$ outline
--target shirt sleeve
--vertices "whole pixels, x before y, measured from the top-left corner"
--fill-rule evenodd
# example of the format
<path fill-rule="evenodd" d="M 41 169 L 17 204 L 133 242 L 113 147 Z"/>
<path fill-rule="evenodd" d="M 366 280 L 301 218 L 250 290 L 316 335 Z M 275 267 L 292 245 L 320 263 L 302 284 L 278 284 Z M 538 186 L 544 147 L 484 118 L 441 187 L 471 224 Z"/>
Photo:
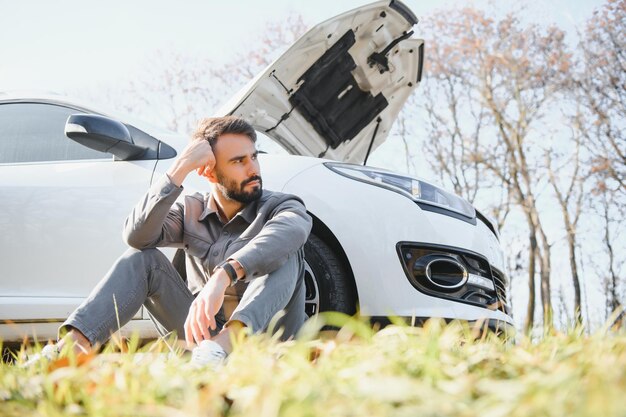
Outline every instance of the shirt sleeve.
<path fill-rule="evenodd" d="M 259 233 L 244 246 L 228 258 L 238 261 L 246 272 L 244 281 L 248 282 L 256 277 L 268 274 L 276 270 L 286 262 L 289 256 L 300 250 L 307 240 L 312 226 L 312 221 L 303 204 L 297 199 L 293 198 L 280 203 L 273 211 L 271 216 Z"/>
<path fill-rule="evenodd" d="M 148 191 L 132 210 L 125 222 L 123 230 L 123 237 L 128 245 L 137 249 L 143 249 L 164 246 L 182 247 L 183 233 L 183 204 L 176 202 L 184 187 L 175 185 L 166 173 L 161 179 L 153 184 Z"/>

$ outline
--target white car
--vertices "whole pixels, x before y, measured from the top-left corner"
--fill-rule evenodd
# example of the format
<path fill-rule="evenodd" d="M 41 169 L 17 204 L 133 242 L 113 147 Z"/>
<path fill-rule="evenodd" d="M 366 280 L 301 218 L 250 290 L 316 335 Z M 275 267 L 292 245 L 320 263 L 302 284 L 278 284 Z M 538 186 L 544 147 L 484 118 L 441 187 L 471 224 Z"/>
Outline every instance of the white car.
<path fill-rule="evenodd" d="M 305 250 L 307 265 L 307 314 L 330 310 L 361 314 L 380 321 L 391 315 L 417 319 L 437 317 L 511 325 L 504 261 L 496 226 L 465 200 L 427 182 L 365 165 L 369 154 L 384 141 L 405 100 L 420 82 L 423 59 L 423 41 L 410 37 L 417 18 L 399 1 L 386 1 L 358 8 L 314 27 L 219 112 L 242 116 L 292 155 L 261 154 L 260 161 L 265 188 L 300 195 L 315 223 Z M 42 340 L 54 338 L 59 324 L 78 306 L 125 248 L 120 231 L 125 217 L 151 184 L 165 172 L 189 139 L 176 134 L 131 122 L 126 117 L 98 111 L 77 102 L 52 96 L 0 95 L 0 339 L 13 342 L 27 336 Z M 144 338 L 157 335 L 144 309 L 123 330 L 138 331 Z M 185 182 L 185 193 L 209 190 L 205 180 L 192 174 Z M 172 250 L 168 252 L 184 277 L 183 258 Z"/>

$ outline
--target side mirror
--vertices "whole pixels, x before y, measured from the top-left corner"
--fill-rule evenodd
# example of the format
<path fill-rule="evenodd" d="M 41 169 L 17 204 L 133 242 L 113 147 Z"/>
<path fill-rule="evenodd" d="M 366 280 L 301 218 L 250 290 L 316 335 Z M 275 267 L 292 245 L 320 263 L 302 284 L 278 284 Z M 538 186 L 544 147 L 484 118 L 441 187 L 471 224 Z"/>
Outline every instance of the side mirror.
<path fill-rule="evenodd" d="M 118 160 L 131 160 L 136 158 L 145 152 L 147 148 L 134 144 L 132 137 L 127 127 L 120 122 L 103 116 L 87 114 L 76 114 L 69 116 L 65 126 L 65 135 L 71 139 L 87 147 L 98 151 L 112 153 Z"/>

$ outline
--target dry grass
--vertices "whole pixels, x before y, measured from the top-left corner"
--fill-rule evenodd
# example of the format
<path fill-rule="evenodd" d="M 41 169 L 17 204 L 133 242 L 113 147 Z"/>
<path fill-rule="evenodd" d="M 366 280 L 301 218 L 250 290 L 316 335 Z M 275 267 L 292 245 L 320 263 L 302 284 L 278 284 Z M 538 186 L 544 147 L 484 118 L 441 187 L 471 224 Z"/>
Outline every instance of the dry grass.
<path fill-rule="evenodd" d="M 320 339 L 313 323 L 299 341 L 279 343 L 268 337 L 254 336 L 242 341 L 221 371 L 191 369 L 186 355 L 163 353 L 167 345 L 159 343 L 138 350 L 131 345 L 130 353 L 105 353 L 78 361 L 74 357 L 25 369 L 16 365 L 2 364 L 0 368 L 0 416 L 50 416 L 73 415 L 108 416 L 385 416 L 507 416 L 626 416 L 626 334 L 602 332 L 587 337 L 577 331 L 550 334 L 537 341 L 521 338 L 513 343 L 490 337 L 477 340 L 467 328 L 457 324 L 446 325 L 431 321 L 423 328 L 392 326 L 375 333 L 362 323 L 352 320 L 332 339 Z"/>

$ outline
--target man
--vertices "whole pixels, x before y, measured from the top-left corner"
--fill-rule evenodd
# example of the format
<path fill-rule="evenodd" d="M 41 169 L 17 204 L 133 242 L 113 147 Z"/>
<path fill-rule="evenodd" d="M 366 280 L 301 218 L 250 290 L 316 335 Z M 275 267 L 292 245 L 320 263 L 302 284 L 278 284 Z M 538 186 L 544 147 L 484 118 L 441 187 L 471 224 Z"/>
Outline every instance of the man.
<path fill-rule="evenodd" d="M 220 363 L 231 350 L 231 336 L 245 327 L 254 332 L 264 331 L 277 313 L 283 311 L 284 315 L 277 321 L 285 339 L 295 335 L 304 320 L 303 246 L 309 234 L 312 223 L 301 200 L 295 196 L 263 190 L 255 145 L 256 133 L 248 123 L 236 116 L 204 119 L 193 135 L 191 143 L 184 149 L 163 178 L 156 182 L 131 212 L 124 225 L 124 238 L 131 248 L 119 259 L 90 295 L 62 326 L 68 333 L 53 349 L 57 352 L 67 343 L 74 343 L 75 351 L 87 350 L 106 341 L 118 328 L 118 320 L 124 326 L 144 304 L 162 334 L 175 331 L 180 336 L 184 335 L 188 345 L 197 344 L 191 359 L 197 364 Z M 194 170 L 212 184 L 212 193 L 204 195 L 198 193 L 185 197 L 184 204 L 176 201 L 181 194 L 185 178 Z M 186 284 L 165 255 L 155 248 L 164 246 L 183 248 L 186 253 Z M 236 284 L 243 295 L 237 307 L 227 321 L 222 307 L 226 290 Z"/>

